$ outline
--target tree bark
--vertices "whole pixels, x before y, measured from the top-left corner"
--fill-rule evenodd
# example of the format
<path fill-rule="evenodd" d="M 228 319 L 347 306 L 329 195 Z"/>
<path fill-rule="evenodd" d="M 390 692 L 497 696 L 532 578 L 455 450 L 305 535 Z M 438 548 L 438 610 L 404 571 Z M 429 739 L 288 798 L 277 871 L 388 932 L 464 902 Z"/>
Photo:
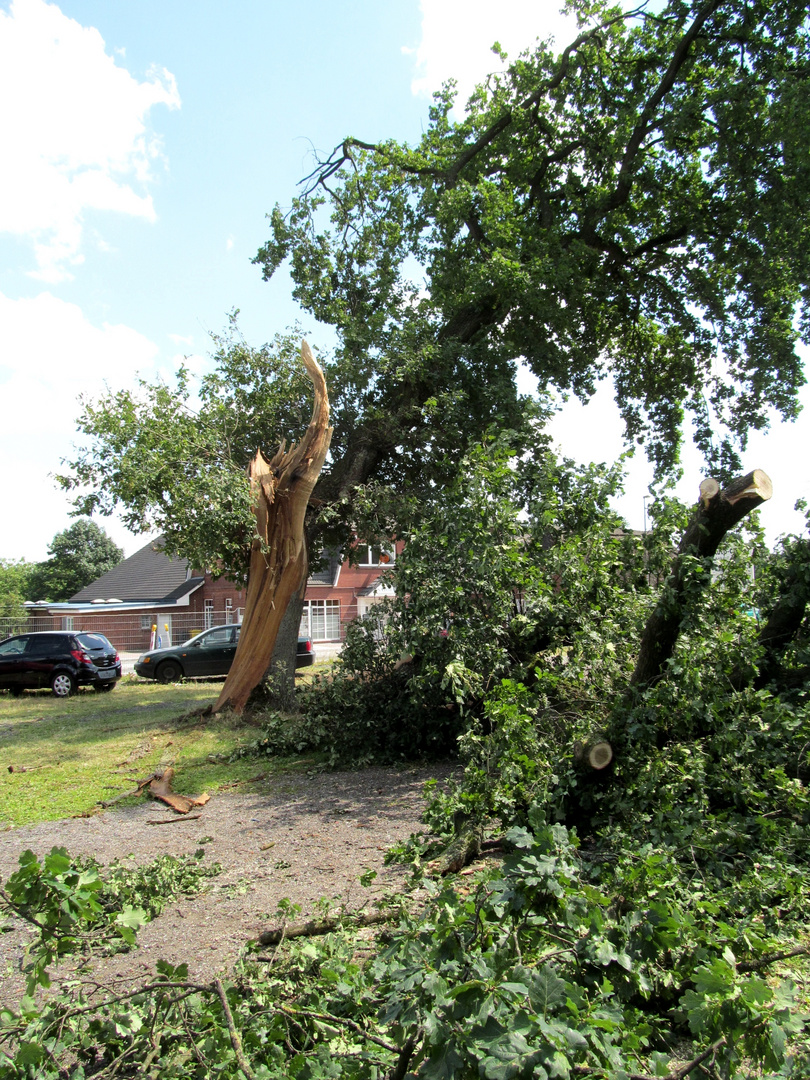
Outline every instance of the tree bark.
<path fill-rule="evenodd" d="M 259 449 L 248 470 L 253 492 L 256 532 L 252 545 L 245 610 L 239 642 L 231 669 L 214 708 L 215 712 L 227 707 L 242 712 L 253 690 L 262 681 L 270 666 L 279 631 L 289 604 L 303 599 L 308 569 L 304 530 L 304 518 L 308 502 L 323 465 L 330 444 L 332 429 L 329 425 L 329 403 L 324 377 L 306 342 L 301 343 L 302 360 L 313 383 L 315 397 L 311 422 L 300 444 L 286 452 L 284 442 L 269 462 Z"/>
<path fill-rule="evenodd" d="M 636 686 L 646 686 L 660 678 L 675 647 L 686 607 L 688 561 L 693 558 L 708 558 L 714 555 L 726 533 L 743 519 L 750 511 L 772 497 L 772 483 L 764 472 L 758 469 L 733 481 L 723 491 L 715 479 L 704 480 L 700 486 L 700 498 L 696 512 L 677 549 L 671 573 L 664 586 L 661 599 L 649 618 L 643 632 L 636 667 L 630 683 Z"/>

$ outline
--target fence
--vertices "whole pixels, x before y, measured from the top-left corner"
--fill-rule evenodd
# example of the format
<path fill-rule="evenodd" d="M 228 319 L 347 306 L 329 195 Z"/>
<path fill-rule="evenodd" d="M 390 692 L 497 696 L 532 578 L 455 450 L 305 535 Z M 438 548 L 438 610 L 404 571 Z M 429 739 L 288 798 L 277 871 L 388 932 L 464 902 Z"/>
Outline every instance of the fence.
<path fill-rule="evenodd" d="M 31 614 L 28 618 L 0 618 L 0 641 L 10 635 L 34 631 L 61 630 L 98 632 L 105 635 L 120 653 L 141 653 L 153 647 L 176 645 L 187 640 L 208 627 L 242 620 L 242 608 L 217 611 L 209 607 L 204 613 L 178 610 L 145 614 L 126 612 L 104 612 L 76 615 Z M 153 625 L 156 643 L 152 646 Z"/>
<path fill-rule="evenodd" d="M 76 615 L 31 614 L 26 617 L 0 617 L 0 641 L 11 635 L 35 631 L 61 630 L 95 632 L 104 634 L 120 653 L 141 653 L 153 648 L 180 644 L 209 627 L 242 621 L 243 608 L 227 608 L 220 610 L 207 606 L 203 612 L 177 610 L 146 614 L 109 611 Z M 320 660 L 335 655 L 340 651 L 342 632 L 339 604 L 333 611 L 321 601 L 306 605 L 301 624 L 301 635 L 314 638 L 316 655 Z M 356 604 L 351 613 L 356 616 Z M 155 637 L 152 645 L 153 626 Z"/>

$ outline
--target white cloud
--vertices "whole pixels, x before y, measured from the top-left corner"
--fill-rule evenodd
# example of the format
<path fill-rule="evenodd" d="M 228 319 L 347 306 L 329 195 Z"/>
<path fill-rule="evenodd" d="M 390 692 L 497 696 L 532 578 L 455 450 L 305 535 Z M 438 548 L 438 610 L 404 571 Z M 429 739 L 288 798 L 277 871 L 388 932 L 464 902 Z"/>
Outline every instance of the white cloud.
<path fill-rule="evenodd" d="M 553 36 L 559 49 L 577 34 L 575 19 L 560 14 L 561 0 L 501 0 L 496 5 L 486 0 L 420 0 L 422 15 L 422 38 L 415 52 L 417 73 L 412 83 L 414 94 L 429 96 L 450 78 L 455 78 L 459 88 L 458 103 L 463 106 L 476 84 L 489 74 L 502 68 L 502 63 L 490 48 L 497 41 L 512 60 L 538 40 Z"/>
<path fill-rule="evenodd" d="M 81 409 L 76 398 L 83 393 L 91 399 L 100 393 L 106 380 L 112 388 L 131 385 L 136 371 L 153 375 L 159 348 L 138 332 L 124 325 L 93 326 L 78 307 L 44 292 L 32 299 L 12 300 L 0 294 L 0 324 L 3 328 L 3 350 L 0 362 L 0 397 L 3 407 L 3 422 L 0 426 L 0 490 L 4 511 L 0 518 L 0 557 L 38 559 L 45 558 L 45 547 L 56 532 L 70 524 L 68 500 L 56 492 L 50 474 L 60 469 L 60 458 L 69 454 L 76 436 L 75 421 Z"/>
<path fill-rule="evenodd" d="M 81 25 L 44 0 L 14 0 L 7 14 L 0 10 L 0 95 L 5 104 L 0 116 L 0 143 L 3 147 L 5 166 L 0 173 L 0 231 L 31 239 L 38 267 L 31 275 L 52 283 L 70 276 L 68 267 L 81 262 L 86 210 L 112 211 L 154 220 L 156 214 L 148 189 L 154 163 L 160 156 L 160 144 L 147 127 L 149 111 L 158 104 L 179 108 L 180 102 L 174 77 L 165 70 L 153 70 L 140 82 L 108 55 L 99 31 Z"/>

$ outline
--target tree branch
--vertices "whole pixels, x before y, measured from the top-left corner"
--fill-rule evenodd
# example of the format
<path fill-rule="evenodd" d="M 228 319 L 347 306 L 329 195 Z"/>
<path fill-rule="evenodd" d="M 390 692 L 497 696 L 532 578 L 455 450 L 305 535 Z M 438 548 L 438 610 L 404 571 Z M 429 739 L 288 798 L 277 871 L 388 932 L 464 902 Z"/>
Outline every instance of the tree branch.
<path fill-rule="evenodd" d="M 711 0 L 700 11 L 676 47 L 669 65 L 658 86 L 646 103 L 628 141 L 619 169 L 619 173 L 614 190 L 596 213 L 594 220 L 598 220 L 625 202 L 629 196 L 632 185 L 632 173 L 637 155 L 648 132 L 653 118 L 660 104 L 674 86 L 687 59 L 692 45 L 706 22 L 722 4 L 725 0 Z"/>

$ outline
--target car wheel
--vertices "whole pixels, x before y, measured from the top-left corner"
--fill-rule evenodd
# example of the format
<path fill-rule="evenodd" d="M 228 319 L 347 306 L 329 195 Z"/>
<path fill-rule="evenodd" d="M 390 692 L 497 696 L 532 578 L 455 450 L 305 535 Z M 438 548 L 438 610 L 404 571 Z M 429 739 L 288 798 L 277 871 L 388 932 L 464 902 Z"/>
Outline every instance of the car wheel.
<path fill-rule="evenodd" d="M 163 683 L 170 683 L 179 681 L 183 673 L 179 664 L 174 661 L 164 661 L 157 669 L 155 675 L 156 679 Z"/>
<path fill-rule="evenodd" d="M 111 682 L 99 683 L 94 684 L 94 690 L 97 692 L 108 692 L 112 690 L 115 685 L 115 681 Z"/>
<path fill-rule="evenodd" d="M 65 698 L 75 693 L 77 686 L 75 678 L 68 672 L 59 672 L 51 679 L 51 688 L 54 695 L 60 698 Z"/>

